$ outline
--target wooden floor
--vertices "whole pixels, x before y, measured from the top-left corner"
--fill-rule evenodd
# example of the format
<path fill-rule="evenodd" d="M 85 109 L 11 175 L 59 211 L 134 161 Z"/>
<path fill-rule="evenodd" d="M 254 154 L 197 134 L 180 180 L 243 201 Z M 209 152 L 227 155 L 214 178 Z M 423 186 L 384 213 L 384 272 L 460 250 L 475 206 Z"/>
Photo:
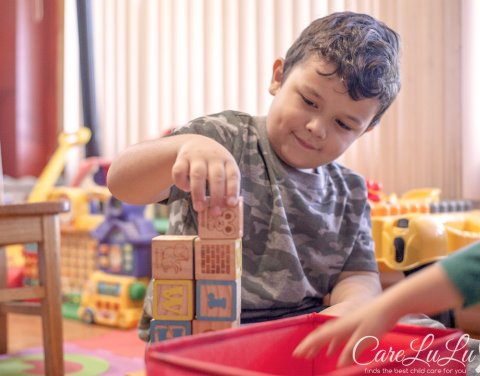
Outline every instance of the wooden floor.
<path fill-rule="evenodd" d="M 33 347 L 42 346 L 42 333 L 41 320 L 39 316 L 33 316 L 10 314 L 8 316 L 8 353 L 13 353 L 25 349 Z M 83 339 L 89 339 L 97 337 L 111 330 L 107 327 L 96 325 L 89 325 L 78 321 L 67 319 L 63 319 L 63 325 L 64 341 L 69 341 Z"/>

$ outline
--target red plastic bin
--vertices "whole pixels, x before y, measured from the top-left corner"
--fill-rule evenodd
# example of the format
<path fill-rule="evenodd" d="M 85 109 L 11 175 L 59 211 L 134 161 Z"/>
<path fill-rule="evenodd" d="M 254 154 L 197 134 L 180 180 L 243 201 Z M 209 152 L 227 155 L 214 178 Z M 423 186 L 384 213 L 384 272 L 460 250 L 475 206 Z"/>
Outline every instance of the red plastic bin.
<path fill-rule="evenodd" d="M 312 375 L 346 376 L 355 375 L 378 374 L 427 374 L 444 372 L 444 368 L 464 370 L 460 373 L 465 374 L 465 365 L 461 348 L 464 342 L 461 331 L 451 329 L 445 330 L 409 325 L 398 325 L 380 339 L 377 348 L 365 351 L 358 359 L 359 364 L 339 369 L 335 367 L 338 355 L 326 357 L 325 350 L 321 351 L 315 359 L 309 360 L 293 358 L 291 354 L 296 346 L 306 334 L 332 317 L 319 314 L 310 314 L 274 321 L 247 325 L 237 328 L 178 338 L 152 344 L 146 351 L 146 375 L 157 376 L 167 375 L 184 376 L 201 375 L 244 376 L 289 375 L 295 376 Z"/>

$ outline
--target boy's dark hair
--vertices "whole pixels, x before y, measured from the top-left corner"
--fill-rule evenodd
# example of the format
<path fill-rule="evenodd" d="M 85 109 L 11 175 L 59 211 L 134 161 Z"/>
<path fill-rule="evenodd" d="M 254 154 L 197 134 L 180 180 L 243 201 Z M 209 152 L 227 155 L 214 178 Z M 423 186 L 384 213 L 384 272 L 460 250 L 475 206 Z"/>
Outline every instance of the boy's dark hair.
<path fill-rule="evenodd" d="M 338 12 L 313 21 L 301 34 L 288 50 L 284 61 L 283 82 L 287 77 L 290 71 L 296 64 L 302 62 L 314 54 L 334 65 L 336 69 L 327 75 L 336 74 L 343 80 L 350 96 L 354 100 L 365 98 L 378 98 L 380 102 L 380 109 L 371 122 L 370 127 L 376 125 L 383 114 L 393 101 L 401 88 L 399 68 L 399 35 L 383 23 L 368 15 L 350 12 Z"/>

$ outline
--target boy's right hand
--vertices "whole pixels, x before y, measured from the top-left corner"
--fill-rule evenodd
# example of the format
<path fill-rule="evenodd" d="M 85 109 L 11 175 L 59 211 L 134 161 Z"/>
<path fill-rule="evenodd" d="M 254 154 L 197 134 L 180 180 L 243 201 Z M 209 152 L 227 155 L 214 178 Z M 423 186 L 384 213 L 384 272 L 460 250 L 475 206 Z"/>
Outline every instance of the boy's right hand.
<path fill-rule="evenodd" d="M 194 209 L 199 212 L 205 210 L 206 202 L 206 187 L 208 182 L 210 201 L 210 210 L 213 215 L 219 215 L 222 211 L 222 207 L 229 206 L 234 206 L 238 203 L 238 199 L 240 187 L 240 172 L 237 164 L 230 152 L 216 141 L 204 136 L 198 136 L 184 142 L 178 150 L 176 160 L 172 167 L 172 177 L 174 185 L 187 192 L 191 192 L 192 200 Z"/>

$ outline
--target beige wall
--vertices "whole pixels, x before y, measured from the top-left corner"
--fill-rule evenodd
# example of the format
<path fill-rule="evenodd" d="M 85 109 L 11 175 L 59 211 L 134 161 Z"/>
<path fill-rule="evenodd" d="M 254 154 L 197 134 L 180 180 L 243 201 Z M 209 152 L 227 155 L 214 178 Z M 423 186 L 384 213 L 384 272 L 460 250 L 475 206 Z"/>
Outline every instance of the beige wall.
<path fill-rule="evenodd" d="M 403 87 L 399 97 L 376 130 L 368 134 L 340 160 L 366 177 L 383 183 L 385 193 L 400 194 L 410 189 L 422 187 L 440 187 L 444 198 L 480 198 L 478 159 L 475 130 L 478 126 L 478 114 L 466 116 L 465 95 L 473 101 L 471 92 L 465 90 L 465 85 L 470 85 L 468 69 L 475 69 L 475 64 L 465 64 L 465 47 L 469 50 L 473 40 L 462 35 L 462 18 L 476 0 L 207 0 L 141 0 L 135 1 L 120 0 L 113 2 L 94 2 L 100 114 L 104 155 L 113 156 L 128 145 L 160 134 L 162 130 L 199 115 L 229 108 L 260 114 L 266 114 L 270 100 L 267 90 L 273 58 L 284 55 L 287 48 L 300 31 L 313 19 L 337 10 L 352 10 L 368 13 L 384 21 L 400 33 L 403 43 L 402 75 Z"/>
<path fill-rule="evenodd" d="M 399 194 L 416 187 L 438 187 L 442 189 L 442 198 L 459 198 L 463 196 L 462 142 L 461 79 L 461 1 L 441 0 L 401 0 L 399 1 L 378 1 L 376 15 L 400 33 L 403 47 L 402 64 L 402 90 L 397 100 L 384 118 L 379 128 L 370 134 L 365 135 L 363 140 L 345 155 L 345 163 L 360 172 L 365 176 L 382 182 L 387 193 L 394 192 Z"/>
<path fill-rule="evenodd" d="M 479 41 L 480 33 L 480 24 L 479 20 L 480 12 L 480 2 L 476 0 L 464 0 L 462 12 L 462 63 L 461 67 L 462 75 L 462 90 L 461 94 L 462 101 L 461 106 L 463 130 L 462 135 L 462 151 L 463 193 L 465 197 L 480 200 L 480 70 L 478 69 L 480 60 L 480 45 Z"/>

